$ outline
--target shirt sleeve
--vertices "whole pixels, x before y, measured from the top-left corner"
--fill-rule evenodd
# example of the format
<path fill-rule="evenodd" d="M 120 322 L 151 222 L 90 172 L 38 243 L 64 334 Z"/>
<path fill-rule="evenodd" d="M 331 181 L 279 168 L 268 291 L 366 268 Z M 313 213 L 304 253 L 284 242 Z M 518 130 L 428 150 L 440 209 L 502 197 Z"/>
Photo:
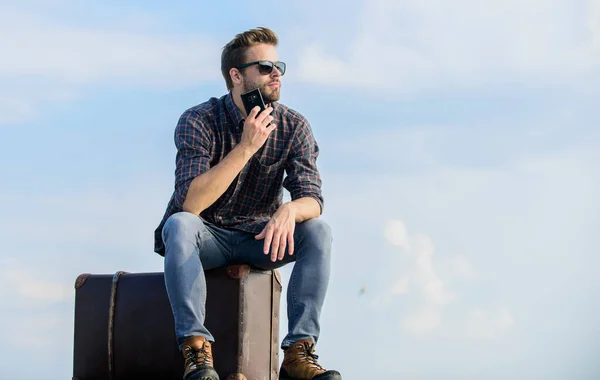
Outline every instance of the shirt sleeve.
<path fill-rule="evenodd" d="M 210 167 L 211 145 L 210 134 L 200 119 L 198 113 L 188 110 L 181 115 L 175 130 L 174 141 L 177 149 L 175 177 L 175 195 L 174 197 L 175 205 L 178 209 L 182 209 L 192 180 L 199 175 L 207 171 Z"/>
<path fill-rule="evenodd" d="M 322 214 L 324 205 L 324 201 L 321 188 L 322 182 L 317 166 L 317 160 L 319 153 L 319 147 L 314 137 L 309 123 L 305 120 L 298 128 L 294 135 L 290 151 L 290 155 L 286 163 L 286 171 L 287 175 L 284 181 L 283 185 L 290 193 L 292 201 L 304 197 L 310 197 L 316 200 L 321 208 L 320 213 Z"/>

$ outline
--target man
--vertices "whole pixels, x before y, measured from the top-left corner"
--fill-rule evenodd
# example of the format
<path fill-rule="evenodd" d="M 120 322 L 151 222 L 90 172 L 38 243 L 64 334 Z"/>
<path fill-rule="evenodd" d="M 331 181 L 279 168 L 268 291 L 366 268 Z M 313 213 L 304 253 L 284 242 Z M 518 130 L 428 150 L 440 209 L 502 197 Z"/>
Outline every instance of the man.
<path fill-rule="evenodd" d="M 341 379 L 339 372 L 322 368 L 314 351 L 320 332 L 319 318 L 329 282 L 332 238 L 329 226 L 319 218 L 323 207 L 320 175 L 316 165 L 319 149 L 307 120 L 297 112 L 279 103 L 281 82 L 286 66 L 278 60 L 276 49 L 278 38 L 274 32 L 266 28 L 257 28 L 239 34 L 222 49 L 221 68 L 229 93 L 186 110 L 180 118 L 175 131 L 175 143 L 177 148 L 175 189 L 163 218 L 155 233 L 155 251 L 164 256 L 165 282 L 173 313 L 178 344 L 186 359 L 184 380 L 219 379 L 213 367 L 211 348 L 214 338 L 204 326 L 206 291 L 204 270 L 232 264 L 246 263 L 264 269 L 274 269 L 295 261 L 288 289 L 288 333 L 280 344 L 285 356 L 280 371 L 280 379 Z M 246 114 L 240 95 L 259 87 L 268 109 L 259 113 L 259 106 Z M 289 190 L 292 201 L 282 204 L 282 188 Z"/>

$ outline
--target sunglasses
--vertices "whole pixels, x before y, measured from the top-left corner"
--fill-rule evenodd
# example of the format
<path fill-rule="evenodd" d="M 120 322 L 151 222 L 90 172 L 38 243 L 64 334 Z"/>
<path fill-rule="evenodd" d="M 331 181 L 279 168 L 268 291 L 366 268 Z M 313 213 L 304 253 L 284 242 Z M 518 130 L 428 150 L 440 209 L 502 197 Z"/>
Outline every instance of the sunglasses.
<path fill-rule="evenodd" d="M 236 67 L 239 69 L 247 67 L 254 65 L 258 65 L 258 70 L 261 75 L 266 75 L 271 74 L 275 66 L 279 71 L 282 76 L 285 74 L 286 68 L 286 63 L 278 61 L 276 62 L 261 60 L 259 61 L 249 62 Z"/>

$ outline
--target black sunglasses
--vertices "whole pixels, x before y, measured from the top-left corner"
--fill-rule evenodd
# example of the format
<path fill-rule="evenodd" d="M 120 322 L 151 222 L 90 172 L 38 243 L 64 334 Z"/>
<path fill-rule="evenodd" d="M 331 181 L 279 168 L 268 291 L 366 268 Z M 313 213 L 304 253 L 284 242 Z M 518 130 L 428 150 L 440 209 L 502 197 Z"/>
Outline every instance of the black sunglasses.
<path fill-rule="evenodd" d="M 266 75 L 271 74 L 275 66 L 279 71 L 282 76 L 285 74 L 286 68 L 286 63 L 278 61 L 276 62 L 261 60 L 260 61 L 256 61 L 243 64 L 235 67 L 239 69 L 251 66 L 257 64 L 260 75 Z"/>

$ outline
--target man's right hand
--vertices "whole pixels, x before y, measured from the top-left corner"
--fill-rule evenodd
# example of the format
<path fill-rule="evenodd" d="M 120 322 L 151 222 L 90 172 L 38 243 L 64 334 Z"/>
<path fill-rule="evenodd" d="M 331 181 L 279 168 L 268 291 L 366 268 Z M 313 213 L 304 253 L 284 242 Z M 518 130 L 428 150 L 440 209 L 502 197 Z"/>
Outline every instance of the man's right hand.
<path fill-rule="evenodd" d="M 264 144 L 272 131 L 276 128 L 276 124 L 270 124 L 274 118 L 270 115 L 273 110 L 273 108 L 269 105 L 266 109 L 258 114 L 260 107 L 256 106 L 251 111 L 244 122 L 242 135 L 240 144 L 248 148 L 254 153 L 258 151 Z"/>

